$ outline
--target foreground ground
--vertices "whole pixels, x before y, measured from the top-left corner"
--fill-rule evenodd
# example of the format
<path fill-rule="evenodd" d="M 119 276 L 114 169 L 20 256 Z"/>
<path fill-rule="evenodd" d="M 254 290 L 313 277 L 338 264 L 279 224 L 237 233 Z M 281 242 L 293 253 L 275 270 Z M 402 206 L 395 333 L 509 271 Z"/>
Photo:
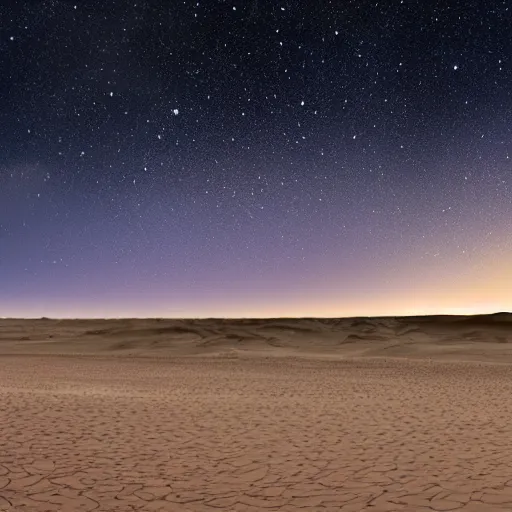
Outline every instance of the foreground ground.
<path fill-rule="evenodd" d="M 207 356 L 154 358 L 131 355 L 117 356 L 110 349 L 102 353 L 96 340 L 97 355 L 68 355 L 77 349 L 61 343 L 59 351 L 45 348 L 42 336 L 31 352 L 21 340 L 6 340 L 0 343 L 0 511 L 248 511 L 276 510 L 285 511 L 483 511 L 512 510 L 512 367 L 507 364 L 470 361 L 452 361 L 450 356 L 430 359 L 355 357 L 321 359 L 311 356 L 275 357 L 222 350 Z M 507 329 L 502 326 L 501 336 L 507 336 Z"/>

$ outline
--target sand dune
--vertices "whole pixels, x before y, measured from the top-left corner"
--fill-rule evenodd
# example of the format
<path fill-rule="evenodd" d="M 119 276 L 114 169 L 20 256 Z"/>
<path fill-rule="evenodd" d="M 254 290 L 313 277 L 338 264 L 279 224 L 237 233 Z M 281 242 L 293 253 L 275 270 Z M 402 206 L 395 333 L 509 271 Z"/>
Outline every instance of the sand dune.
<path fill-rule="evenodd" d="M 0 320 L 0 354 L 68 354 L 151 357 L 204 356 L 274 356 L 347 358 L 352 357 L 390 357 L 493 361 L 512 361 L 512 314 L 501 313 L 494 315 L 468 316 L 404 317 L 329 319 L 197 320 L 169 320 L 159 319 L 135 320 Z"/>
<path fill-rule="evenodd" d="M 0 512 L 143 511 L 194 512 L 217 511 L 256 512 L 265 510 L 315 512 L 452 511 L 475 512 L 512 510 L 512 376 L 509 344 L 512 340 L 512 314 L 475 317 L 231 320 L 106 320 L 102 321 L 6 320 L 0 321 Z"/>

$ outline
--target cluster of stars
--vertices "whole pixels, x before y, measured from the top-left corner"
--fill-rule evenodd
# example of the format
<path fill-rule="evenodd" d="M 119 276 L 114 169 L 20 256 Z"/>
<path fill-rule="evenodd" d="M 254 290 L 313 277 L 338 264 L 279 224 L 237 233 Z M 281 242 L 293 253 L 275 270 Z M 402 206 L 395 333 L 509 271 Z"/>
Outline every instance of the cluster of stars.
<path fill-rule="evenodd" d="M 4 210 L 0 222 L 0 236 L 14 247 L 22 239 L 30 240 L 29 252 L 41 252 L 41 258 L 8 256 L 9 282 L 30 281 L 27 275 L 55 281 L 55 289 L 100 273 L 116 287 L 125 281 L 111 269 L 154 269 L 154 276 L 165 276 L 157 286 L 181 286 L 208 267 L 227 283 L 247 278 L 251 287 L 267 279 L 269 294 L 287 264 L 289 275 L 279 286 L 290 286 L 303 276 L 338 275 L 339 286 L 372 268 L 386 270 L 401 261 L 417 261 L 426 266 L 481 254 L 493 238 L 506 235 L 500 225 L 512 217 L 512 180 L 510 124 L 512 78 L 506 2 L 472 13 L 463 4 L 414 6 L 404 1 L 391 10 L 384 3 L 300 4 L 277 2 L 267 9 L 255 2 L 185 2 L 175 5 L 113 2 L 108 10 L 98 1 L 85 5 L 48 2 L 39 7 L 21 2 L 0 13 L 4 36 L 0 40 L 0 91 L 4 96 L 4 115 L 0 123 L 0 202 Z M 55 278 L 55 267 L 64 268 Z"/>

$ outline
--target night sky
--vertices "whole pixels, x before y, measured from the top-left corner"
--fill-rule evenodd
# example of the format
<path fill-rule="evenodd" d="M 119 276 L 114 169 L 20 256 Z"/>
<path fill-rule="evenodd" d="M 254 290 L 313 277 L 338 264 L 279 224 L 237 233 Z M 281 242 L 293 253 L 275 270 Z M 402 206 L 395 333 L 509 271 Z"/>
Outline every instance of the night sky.
<path fill-rule="evenodd" d="M 223 0 L 179 1 L 1 1 L 0 6 L 0 316 L 110 317 L 125 316 L 333 316 L 500 311 L 512 309 L 512 1 Z"/>

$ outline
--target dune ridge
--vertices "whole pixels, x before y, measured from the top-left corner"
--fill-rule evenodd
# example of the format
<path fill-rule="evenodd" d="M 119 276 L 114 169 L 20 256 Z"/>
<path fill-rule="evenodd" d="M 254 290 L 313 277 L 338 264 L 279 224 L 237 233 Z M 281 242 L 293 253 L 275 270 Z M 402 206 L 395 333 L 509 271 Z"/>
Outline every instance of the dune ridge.
<path fill-rule="evenodd" d="M 505 362 L 512 361 L 512 313 L 497 313 L 493 315 L 457 316 L 452 315 L 401 317 L 316 318 L 232 319 L 142 319 L 64 320 L 43 319 L 35 320 L 0 319 L 0 355 L 16 354 L 49 355 L 98 355 L 128 357 L 222 356 L 241 357 L 273 356 L 346 358 L 351 357 L 384 357 L 476 360 Z"/>

